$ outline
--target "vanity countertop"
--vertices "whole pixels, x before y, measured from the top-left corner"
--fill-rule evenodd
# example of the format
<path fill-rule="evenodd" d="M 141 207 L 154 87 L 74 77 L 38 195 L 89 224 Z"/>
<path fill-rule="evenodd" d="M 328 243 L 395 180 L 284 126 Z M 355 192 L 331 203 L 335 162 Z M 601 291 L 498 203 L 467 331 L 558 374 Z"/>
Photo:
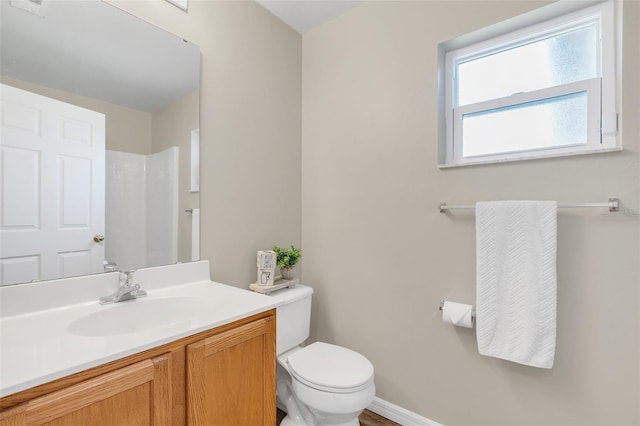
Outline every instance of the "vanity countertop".
<path fill-rule="evenodd" d="M 277 305 L 273 298 L 234 287 L 206 280 L 147 288 L 148 297 L 107 305 L 99 305 L 97 300 L 7 316 L 0 318 L 0 398 L 8 395 L 72 374 L 235 321 L 273 308 Z"/>

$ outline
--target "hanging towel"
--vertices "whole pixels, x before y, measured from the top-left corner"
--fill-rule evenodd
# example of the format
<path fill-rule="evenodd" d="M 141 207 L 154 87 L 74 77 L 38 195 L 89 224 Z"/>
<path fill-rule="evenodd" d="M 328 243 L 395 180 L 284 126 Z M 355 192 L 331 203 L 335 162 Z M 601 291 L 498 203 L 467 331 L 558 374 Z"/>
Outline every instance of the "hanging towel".
<path fill-rule="evenodd" d="M 192 208 L 192 241 L 191 260 L 196 261 L 200 260 L 200 213 L 199 208 Z"/>
<path fill-rule="evenodd" d="M 556 342 L 556 296 L 557 288 L 556 265 L 557 239 L 557 201 L 499 201 L 476 203 L 477 294 L 476 319 L 478 348 L 480 354 L 499 358 L 539 368 L 553 368 Z"/>

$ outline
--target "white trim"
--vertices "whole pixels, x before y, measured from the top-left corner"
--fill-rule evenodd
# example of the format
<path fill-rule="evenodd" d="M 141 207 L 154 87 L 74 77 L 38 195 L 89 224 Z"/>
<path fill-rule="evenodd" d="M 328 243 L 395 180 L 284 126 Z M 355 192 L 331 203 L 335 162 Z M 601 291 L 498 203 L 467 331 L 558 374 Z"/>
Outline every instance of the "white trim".
<path fill-rule="evenodd" d="M 424 417 L 378 397 L 375 397 L 372 403 L 367 408 L 368 410 L 404 426 L 442 426 L 441 424 L 433 420 Z"/>
<path fill-rule="evenodd" d="M 165 0 L 172 4 L 185 11 L 189 10 L 188 9 L 188 0 Z"/>
<path fill-rule="evenodd" d="M 605 19 L 613 20 L 611 12 L 612 5 L 609 1 L 596 6 L 592 6 L 566 15 L 561 15 L 549 20 L 528 26 L 519 30 L 505 33 L 497 37 L 488 39 L 448 52 L 447 56 L 452 56 L 452 65 L 456 67 L 458 63 L 479 58 L 546 39 L 558 36 L 597 24 L 598 37 L 602 37 L 603 28 L 602 24 Z M 600 68 L 600 54 L 598 54 L 598 68 Z"/>
<path fill-rule="evenodd" d="M 616 70 L 619 66 L 618 58 L 622 58 L 622 52 L 618 50 L 622 43 L 621 29 L 617 31 L 615 20 L 616 16 L 615 9 L 615 5 L 613 1 L 608 1 L 602 5 L 602 18 L 600 22 L 601 26 L 600 32 L 601 36 L 601 42 L 600 46 L 601 52 L 601 65 L 602 86 L 601 113 L 603 124 L 601 136 L 602 145 L 605 147 L 621 146 L 621 141 L 618 135 L 617 114 L 621 109 L 621 105 L 618 104 L 618 89 L 622 79 L 616 77 Z M 615 127 L 611 127 L 611 117 L 615 117 Z M 619 41 L 616 39 L 620 37 Z"/>
<path fill-rule="evenodd" d="M 620 32 L 614 25 L 615 8 L 618 3 L 613 0 L 593 1 L 594 5 L 563 15 L 557 15 L 541 22 L 542 13 L 528 13 L 517 18 L 523 26 L 528 20 L 531 25 L 509 32 L 508 25 L 498 25 L 491 27 L 493 38 L 478 38 L 479 34 L 462 36 L 439 45 L 439 74 L 438 167 L 443 168 L 464 165 L 488 163 L 580 154 L 593 152 L 620 151 L 622 146 L 618 124 L 618 113 L 620 109 L 618 93 L 620 81 L 616 79 L 617 53 L 621 45 L 616 40 Z M 598 22 L 598 76 L 585 82 L 600 80 L 598 98 L 593 96 L 595 87 L 589 84 L 588 97 L 588 139 L 586 145 L 545 148 L 507 153 L 498 153 L 474 158 L 461 156 L 461 145 L 460 112 L 467 112 L 467 108 L 461 109 L 455 105 L 456 76 L 455 67 L 458 62 L 516 45 L 524 41 L 530 41 L 553 34 L 559 34 L 569 29 L 587 25 L 594 22 Z M 543 8 L 548 16 L 561 9 Z"/>
<path fill-rule="evenodd" d="M 565 157 L 594 154 L 618 152 L 624 151 L 622 147 L 618 146 L 619 147 L 607 148 L 603 148 L 596 151 L 553 153 L 532 157 L 533 156 L 525 157 L 517 157 L 497 159 L 490 162 L 493 163 L 505 163 L 519 161 L 542 159 Z M 446 164 L 438 164 L 438 169 L 454 168 L 464 166 L 470 166 L 488 164 L 487 161 L 468 161 L 470 162 Z"/>
<path fill-rule="evenodd" d="M 51 0 L 42 0 L 40 4 L 32 1 L 26 0 L 11 0 L 10 5 L 42 17 L 46 16 L 46 14 L 50 1 Z"/>
<path fill-rule="evenodd" d="M 488 40 L 508 33 L 512 33 L 526 27 L 534 25 L 596 5 L 606 2 L 608 0 L 586 0 L 582 1 L 557 1 L 550 4 L 513 17 L 508 19 L 440 43 L 441 48 L 446 52 L 462 48 L 484 40 Z"/>

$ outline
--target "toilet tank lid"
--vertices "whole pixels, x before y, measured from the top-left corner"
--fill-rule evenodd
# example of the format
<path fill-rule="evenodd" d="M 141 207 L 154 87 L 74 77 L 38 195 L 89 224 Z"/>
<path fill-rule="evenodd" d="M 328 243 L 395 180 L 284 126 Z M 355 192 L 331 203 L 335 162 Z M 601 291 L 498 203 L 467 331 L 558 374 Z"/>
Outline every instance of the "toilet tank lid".
<path fill-rule="evenodd" d="M 374 374 L 374 367 L 367 358 L 357 352 L 343 347 L 321 342 L 316 342 L 290 355 L 287 359 L 292 375 L 304 383 L 315 388 L 337 392 L 354 391 L 366 387 L 372 382 Z"/>
<path fill-rule="evenodd" d="M 286 303 L 291 303 L 304 298 L 311 297 L 313 293 L 313 288 L 299 284 L 294 285 L 294 286 L 280 290 L 275 291 L 269 294 L 269 296 L 276 301 L 276 307 L 277 307 Z"/>

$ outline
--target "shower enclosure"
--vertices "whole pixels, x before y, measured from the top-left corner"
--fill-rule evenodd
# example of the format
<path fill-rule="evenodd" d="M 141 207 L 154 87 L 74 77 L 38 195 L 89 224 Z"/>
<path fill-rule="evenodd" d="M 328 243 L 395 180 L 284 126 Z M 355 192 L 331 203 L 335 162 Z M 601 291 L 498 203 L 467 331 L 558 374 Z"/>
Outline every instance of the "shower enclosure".
<path fill-rule="evenodd" d="M 172 147 L 161 152 L 148 155 L 135 154 L 109 150 L 106 151 L 106 237 L 105 258 L 109 263 L 117 265 L 117 269 L 126 270 L 146 266 L 155 266 L 176 263 L 178 259 L 178 160 L 179 152 L 177 147 Z"/>

